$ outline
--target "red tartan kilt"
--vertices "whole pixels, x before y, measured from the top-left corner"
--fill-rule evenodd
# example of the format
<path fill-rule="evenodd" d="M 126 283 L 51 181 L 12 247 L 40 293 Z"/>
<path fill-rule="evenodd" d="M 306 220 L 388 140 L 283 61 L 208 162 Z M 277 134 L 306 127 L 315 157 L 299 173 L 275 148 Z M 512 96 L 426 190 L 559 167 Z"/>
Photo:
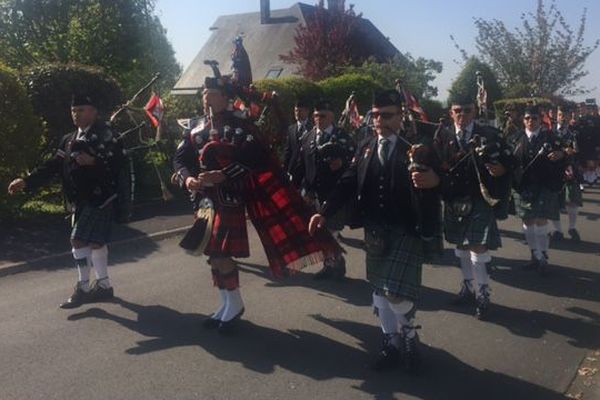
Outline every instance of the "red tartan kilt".
<path fill-rule="evenodd" d="M 231 207 L 227 207 L 215 204 L 215 216 L 211 238 L 204 252 L 204 255 L 220 257 L 249 257 L 249 245 L 245 212 L 245 206 Z"/>

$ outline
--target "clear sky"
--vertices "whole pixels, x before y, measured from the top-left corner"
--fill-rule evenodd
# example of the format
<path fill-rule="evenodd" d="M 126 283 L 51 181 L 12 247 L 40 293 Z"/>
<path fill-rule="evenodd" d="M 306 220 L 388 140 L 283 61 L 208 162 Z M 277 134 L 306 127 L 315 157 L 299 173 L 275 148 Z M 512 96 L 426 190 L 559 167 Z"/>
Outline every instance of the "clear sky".
<path fill-rule="evenodd" d="M 473 21 L 474 17 L 503 20 L 510 28 L 521 26 L 521 13 L 536 11 L 537 0 L 387 0 L 346 0 L 346 5 L 355 3 L 355 10 L 373 22 L 392 42 L 402 53 L 409 52 L 414 58 L 423 57 L 443 62 L 443 70 L 434 83 L 439 88 L 439 99 L 444 100 L 451 83 L 460 71 L 462 65 L 455 63 L 461 58 L 450 38 L 452 34 L 462 47 L 474 55 L 474 39 L 477 33 Z M 177 58 L 185 70 L 210 36 L 209 28 L 220 15 L 259 11 L 259 0 L 156 0 L 156 11 L 167 31 L 167 35 L 175 50 Z M 587 7 L 586 46 L 600 38 L 600 0 L 554 0 L 557 6 L 573 29 L 577 30 L 583 9 Z M 590 74 L 581 80 L 581 84 L 593 90 L 590 94 L 578 98 L 595 97 L 600 103 L 600 48 L 588 58 L 586 68 Z M 292 0 L 271 0 L 271 9 L 287 8 L 297 2 Z M 306 4 L 316 4 L 317 0 L 306 0 Z M 550 0 L 545 0 L 545 4 L 550 4 Z"/>

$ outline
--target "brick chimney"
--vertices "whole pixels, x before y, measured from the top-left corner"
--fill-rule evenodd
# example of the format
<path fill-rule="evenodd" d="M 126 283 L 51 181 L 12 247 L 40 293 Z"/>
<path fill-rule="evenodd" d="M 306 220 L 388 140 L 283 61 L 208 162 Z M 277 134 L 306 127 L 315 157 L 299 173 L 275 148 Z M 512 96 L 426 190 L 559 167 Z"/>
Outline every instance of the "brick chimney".
<path fill-rule="evenodd" d="M 261 25 L 262 24 L 268 24 L 270 21 L 270 0 L 260 0 Z"/>
<path fill-rule="evenodd" d="M 345 0 L 328 0 L 328 9 L 331 10 L 335 11 L 344 12 L 345 8 Z"/>

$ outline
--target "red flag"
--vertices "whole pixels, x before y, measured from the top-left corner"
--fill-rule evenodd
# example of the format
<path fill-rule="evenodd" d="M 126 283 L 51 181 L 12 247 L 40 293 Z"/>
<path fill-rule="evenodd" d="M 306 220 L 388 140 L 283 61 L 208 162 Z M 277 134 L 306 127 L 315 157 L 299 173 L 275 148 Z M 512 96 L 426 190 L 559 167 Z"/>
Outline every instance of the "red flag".
<path fill-rule="evenodd" d="M 350 125 L 356 129 L 360 128 L 362 123 L 362 119 L 359 112 L 357 102 L 353 100 L 350 107 L 349 114 Z"/>
<path fill-rule="evenodd" d="M 164 106 L 162 101 L 160 97 L 155 93 L 154 93 L 144 108 L 145 111 L 151 121 L 153 127 L 157 127 L 159 126 L 164 114 Z"/>
<path fill-rule="evenodd" d="M 402 93 L 405 99 L 407 108 L 412 111 L 416 112 L 420 117 L 422 121 L 427 122 L 429 121 L 427 115 L 423 109 L 420 105 L 418 101 L 408 90 L 403 87 L 402 89 Z"/>

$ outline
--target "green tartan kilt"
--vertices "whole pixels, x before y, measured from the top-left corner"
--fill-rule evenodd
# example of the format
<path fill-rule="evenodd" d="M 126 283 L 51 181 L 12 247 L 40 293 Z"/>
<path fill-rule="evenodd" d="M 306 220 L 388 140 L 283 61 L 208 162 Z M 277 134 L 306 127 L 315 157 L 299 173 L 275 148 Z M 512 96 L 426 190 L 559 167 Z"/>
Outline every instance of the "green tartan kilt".
<path fill-rule="evenodd" d="M 100 245 L 104 245 L 109 241 L 113 218 L 113 208 L 111 203 L 102 208 L 95 207 L 88 205 L 84 205 L 77 207 L 75 212 L 71 235 L 71 239 L 78 240 L 87 243 L 92 243 Z"/>
<path fill-rule="evenodd" d="M 423 248 L 423 241 L 418 237 L 406 232 L 402 227 L 385 227 L 386 251 L 382 254 L 372 254 L 367 250 L 366 255 L 367 280 L 377 291 L 387 296 L 400 297 L 414 301 L 418 300 L 422 280 Z M 365 230 L 383 227 L 365 221 Z"/>
<path fill-rule="evenodd" d="M 482 198 L 474 198 L 473 201 L 472 209 L 469 215 L 462 217 L 458 217 L 452 214 L 448 205 L 444 202 L 444 229 L 445 237 L 448 242 L 458 246 L 480 245 L 484 245 L 490 250 L 495 250 L 502 246 L 501 239 L 494 211 Z"/>
<path fill-rule="evenodd" d="M 572 203 L 580 207 L 583 206 L 583 202 L 581 189 L 579 183 L 576 181 L 569 181 L 565 183 L 565 184 L 561 193 L 561 207 L 559 208 L 563 208 L 567 204 Z"/>
<path fill-rule="evenodd" d="M 524 220 L 533 219 L 541 219 L 558 220 L 560 216 L 559 193 L 539 186 L 534 188 L 524 190 L 520 192 L 514 192 L 513 197 L 515 201 L 515 205 L 517 216 Z"/>

